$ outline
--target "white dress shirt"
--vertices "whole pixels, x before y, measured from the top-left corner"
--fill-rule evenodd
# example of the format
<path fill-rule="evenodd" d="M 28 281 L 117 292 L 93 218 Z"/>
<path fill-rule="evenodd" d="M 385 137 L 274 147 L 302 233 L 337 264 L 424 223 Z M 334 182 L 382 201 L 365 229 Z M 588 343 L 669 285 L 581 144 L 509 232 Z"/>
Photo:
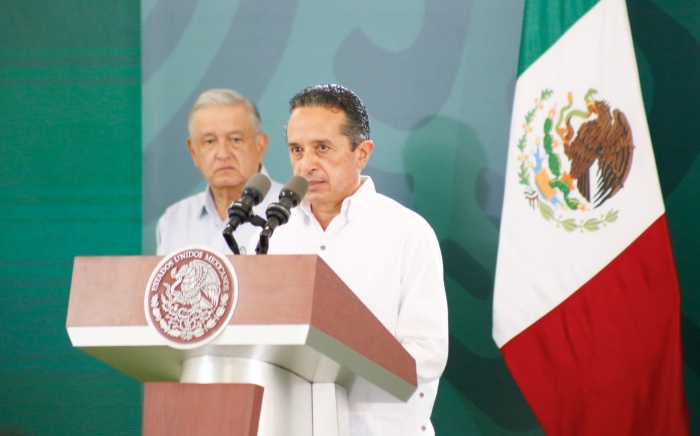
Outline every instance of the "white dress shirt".
<path fill-rule="evenodd" d="M 407 403 L 401 402 L 363 379 L 359 379 L 348 392 L 348 402 L 351 434 L 355 436 L 374 435 L 381 436 L 434 435 L 430 417 L 437 392 L 439 378 L 446 365 L 448 350 L 448 320 L 441 253 L 434 231 L 421 216 L 387 197 L 377 193 L 371 178 L 362 176 L 362 186 L 350 197 L 344 200 L 341 210 L 324 231 L 313 215 L 309 204 L 305 202 L 293 210 L 289 223 L 277 228 L 270 239 L 269 254 L 317 254 L 324 260 L 416 360 L 419 387 Z M 254 247 L 254 239 L 250 239 L 248 251 Z"/>
<path fill-rule="evenodd" d="M 191 245 L 206 245 L 223 254 L 228 255 L 233 254 L 223 237 L 222 233 L 228 221 L 220 218 L 212 195 L 208 185 L 204 191 L 186 198 L 168 207 L 159 220 L 156 229 L 157 255 L 165 255 L 183 247 Z M 272 184 L 268 193 L 261 203 L 252 209 L 255 214 L 265 218 L 265 211 L 270 203 L 278 201 L 280 191 L 283 185 L 271 179 Z M 245 223 L 238 226 L 233 235 L 241 250 L 241 254 L 244 254 L 246 244 L 257 229 L 253 224 Z M 263 168 L 262 173 L 267 175 Z"/>

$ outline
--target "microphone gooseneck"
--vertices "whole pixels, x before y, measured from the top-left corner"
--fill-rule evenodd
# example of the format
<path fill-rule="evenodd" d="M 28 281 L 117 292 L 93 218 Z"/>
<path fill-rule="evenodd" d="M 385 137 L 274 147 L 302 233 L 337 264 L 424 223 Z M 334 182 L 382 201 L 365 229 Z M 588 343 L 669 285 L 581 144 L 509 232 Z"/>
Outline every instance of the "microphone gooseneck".
<path fill-rule="evenodd" d="M 222 234 L 229 247 L 234 254 L 241 254 L 238 245 L 233 236 L 233 233 L 239 225 L 249 221 L 254 217 L 252 209 L 256 205 L 260 204 L 267 194 L 271 186 L 271 182 L 268 177 L 260 173 L 256 173 L 251 177 L 243 188 L 241 198 L 230 205 L 227 212 L 229 220 Z"/>

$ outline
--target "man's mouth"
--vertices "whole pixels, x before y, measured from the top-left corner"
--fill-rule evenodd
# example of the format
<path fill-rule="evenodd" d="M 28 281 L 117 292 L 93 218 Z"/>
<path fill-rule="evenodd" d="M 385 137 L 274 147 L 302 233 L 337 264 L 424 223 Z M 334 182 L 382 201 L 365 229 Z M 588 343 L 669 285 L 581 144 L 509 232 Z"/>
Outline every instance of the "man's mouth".
<path fill-rule="evenodd" d="M 228 167 L 222 167 L 215 170 L 216 172 L 223 171 L 230 171 L 235 170 L 235 168 L 230 166 L 226 166 Z"/>

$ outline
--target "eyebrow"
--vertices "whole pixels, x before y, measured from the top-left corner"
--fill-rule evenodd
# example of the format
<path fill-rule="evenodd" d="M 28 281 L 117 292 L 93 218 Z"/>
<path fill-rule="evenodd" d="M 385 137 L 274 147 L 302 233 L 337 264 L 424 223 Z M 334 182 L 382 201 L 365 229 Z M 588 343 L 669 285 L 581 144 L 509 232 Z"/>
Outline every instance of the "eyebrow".
<path fill-rule="evenodd" d="M 243 134 L 244 133 L 243 130 L 237 129 L 225 133 L 225 135 L 239 134 Z M 217 134 L 216 132 L 212 132 L 208 131 L 210 132 L 204 132 L 203 131 L 202 136 L 213 135 L 211 136 L 216 136 Z"/>
<path fill-rule="evenodd" d="M 332 144 L 333 142 L 329 139 L 325 138 L 323 139 L 319 139 L 311 141 L 311 142 L 313 145 L 317 145 L 323 143 L 328 144 Z M 300 145 L 296 142 L 287 142 L 288 146 L 297 146 Z"/>

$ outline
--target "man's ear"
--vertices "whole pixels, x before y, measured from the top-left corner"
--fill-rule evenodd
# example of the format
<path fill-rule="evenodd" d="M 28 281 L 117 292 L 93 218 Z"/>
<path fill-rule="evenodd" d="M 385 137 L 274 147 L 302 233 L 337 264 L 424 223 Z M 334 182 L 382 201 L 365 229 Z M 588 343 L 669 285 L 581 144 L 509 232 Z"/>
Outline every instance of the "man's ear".
<path fill-rule="evenodd" d="M 358 169 L 362 170 L 366 166 L 374 147 L 373 141 L 367 140 L 360 143 L 357 147 L 355 151 L 357 154 L 357 159 Z"/>
<path fill-rule="evenodd" d="M 255 142 L 259 152 L 261 152 L 263 156 L 269 144 L 269 136 L 265 133 L 261 133 L 256 136 Z"/>
<path fill-rule="evenodd" d="M 187 147 L 196 166 L 196 150 L 194 142 L 192 138 L 188 136 L 186 141 Z"/>

